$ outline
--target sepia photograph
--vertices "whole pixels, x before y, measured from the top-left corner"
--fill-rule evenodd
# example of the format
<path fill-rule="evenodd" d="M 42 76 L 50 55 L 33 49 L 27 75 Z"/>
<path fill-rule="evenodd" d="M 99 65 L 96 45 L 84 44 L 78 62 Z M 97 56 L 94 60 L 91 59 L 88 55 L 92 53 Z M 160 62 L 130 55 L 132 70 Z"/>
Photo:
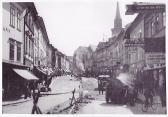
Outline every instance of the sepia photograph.
<path fill-rule="evenodd" d="M 2 104 L 2 115 L 10 114 L 20 114 L 65 115 L 97 115 L 101 114 L 108 115 L 154 115 L 167 115 L 166 78 L 166 5 L 166 0 L 161 1 L 155 0 L 136 0 L 132 1 L 116 0 L 55 0 L 5 1 L 1 1 L 2 33 L 1 45 L 2 53 Z"/>

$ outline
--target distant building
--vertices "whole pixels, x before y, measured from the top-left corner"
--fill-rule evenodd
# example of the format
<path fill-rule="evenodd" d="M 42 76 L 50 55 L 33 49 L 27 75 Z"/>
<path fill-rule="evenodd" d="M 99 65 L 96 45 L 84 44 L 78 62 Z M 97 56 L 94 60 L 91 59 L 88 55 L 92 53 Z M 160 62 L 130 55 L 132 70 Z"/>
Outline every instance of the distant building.
<path fill-rule="evenodd" d="M 112 31 L 112 36 L 108 41 L 104 42 L 99 42 L 99 43 L 95 52 L 96 64 L 97 71 L 96 69 L 96 71 L 100 74 L 104 73 L 107 74 L 112 74 L 113 67 L 118 63 L 122 64 L 124 59 L 123 53 L 124 54 L 123 41 L 125 34 L 125 32 L 123 28 L 122 27 L 122 20 L 120 15 L 119 4 L 117 1 L 116 14 L 114 21 L 114 28 L 110 31 Z"/>
<path fill-rule="evenodd" d="M 53 51 L 53 46 L 50 44 L 48 44 L 47 47 L 47 66 L 48 68 L 52 68 L 53 64 L 52 62 L 53 58 L 52 59 L 53 55 L 52 54 L 54 50 Z"/>

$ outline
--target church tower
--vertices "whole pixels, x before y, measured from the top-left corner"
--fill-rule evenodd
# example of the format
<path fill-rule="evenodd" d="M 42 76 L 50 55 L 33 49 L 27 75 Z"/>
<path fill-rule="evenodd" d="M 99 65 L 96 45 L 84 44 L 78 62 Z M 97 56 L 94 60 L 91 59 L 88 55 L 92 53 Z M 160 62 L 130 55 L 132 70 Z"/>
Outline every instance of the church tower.
<path fill-rule="evenodd" d="M 122 20 L 120 15 L 119 4 L 117 1 L 116 14 L 114 21 L 114 28 L 112 30 L 112 36 L 115 36 L 119 34 L 122 29 Z"/>

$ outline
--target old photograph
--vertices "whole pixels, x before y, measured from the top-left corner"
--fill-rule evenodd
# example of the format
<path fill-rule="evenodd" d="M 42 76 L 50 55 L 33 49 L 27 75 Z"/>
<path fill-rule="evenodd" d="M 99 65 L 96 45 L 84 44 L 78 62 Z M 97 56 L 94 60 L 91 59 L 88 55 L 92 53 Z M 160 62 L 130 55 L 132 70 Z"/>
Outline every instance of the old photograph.
<path fill-rule="evenodd" d="M 2 114 L 39 114 L 66 115 L 70 114 L 75 115 L 94 114 L 115 114 L 124 115 L 129 114 L 134 115 L 154 114 L 167 115 L 166 88 L 166 6 L 166 1 L 148 0 L 143 2 L 136 0 L 132 1 L 116 0 L 63 0 L 53 1 L 55 0 L 26 1 L 17 2 L 1 2 L 2 6 L 2 11 L 1 15 L 2 19 L 2 72 Z"/>

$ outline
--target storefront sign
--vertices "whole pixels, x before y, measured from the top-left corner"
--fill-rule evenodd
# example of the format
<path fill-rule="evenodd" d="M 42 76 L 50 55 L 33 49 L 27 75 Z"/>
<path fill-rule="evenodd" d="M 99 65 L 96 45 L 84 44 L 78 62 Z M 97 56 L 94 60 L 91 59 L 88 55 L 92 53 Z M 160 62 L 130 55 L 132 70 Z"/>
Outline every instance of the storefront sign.
<path fill-rule="evenodd" d="M 136 47 L 134 48 L 139 47 L 144 47 L 144 42 L 143 41 L 139 39 L 138 41 L 138 39 L 136 40 L 126 39 L 124 45 L 126 47 Z"/>
<path fill-rule="evenodd" d="M 165 12 L 165 4 L 147 4 L 135 3 L 131 5 L 127 5 L 127 8 L 126 15 L 131 15 L 135 13 L 150 12 Z"/>
<path fill-rule="evenodd" d="M 152 52 L 154 53 L 146 53 L 145 56 L 146 60 L 146 64 L 165 64 L 165 53 L 156 53 Z"/>

